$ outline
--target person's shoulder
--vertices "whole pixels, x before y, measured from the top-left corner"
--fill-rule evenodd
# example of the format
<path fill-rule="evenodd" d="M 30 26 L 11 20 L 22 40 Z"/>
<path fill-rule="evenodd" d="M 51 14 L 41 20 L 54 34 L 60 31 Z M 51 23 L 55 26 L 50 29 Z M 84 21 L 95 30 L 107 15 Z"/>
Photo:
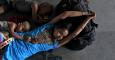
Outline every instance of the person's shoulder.
<path fill-rule="evenodd" d="M 53 26 L 54 26 L 54 24 L 49 22 L 50 23 L 46 23 L 46 25 Z"/>

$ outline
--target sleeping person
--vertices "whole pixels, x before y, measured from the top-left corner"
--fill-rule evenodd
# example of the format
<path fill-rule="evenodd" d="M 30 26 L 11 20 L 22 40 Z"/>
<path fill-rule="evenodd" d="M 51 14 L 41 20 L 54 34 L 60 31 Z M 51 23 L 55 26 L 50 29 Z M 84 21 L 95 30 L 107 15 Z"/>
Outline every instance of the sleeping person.
<path fill-rule="evenodd" d="M 42 2 L 44 3 L 36 4 L 38 3 L 33 3 L 32 6 L 32 19 L 37 21 L 38 24 L 41 25 L 46 23 L 49 22 L 49 17 L 52 13 L 53 9 L 53 5 L 47 2 Z"/>
<path fill-rule="evenodd" d="M 88 15 L 90 17 L 85 21 L 84 22 L 79 28 L 81 29 L 76 29 L 76 31 L 82 30 L 87 23 L 87 21 L 91 21 L 89 20 L 91 19 L 95 16 L 94 15 L 93 13 L 89 14 L 87 12 L 73 11 L 68 11 L 66 12 L 65 12 L 59 15 L 53 19 L 48 23 L 36 28 L 37 29 L 31 30 L 33 31 L 18 33 L 19 32 L 15 33 L 18 34 L 23 37 L 27 37 L 26 36 L 31 38 L 30 41 L 26 42 L 22 40 L 17 40 L 15 39 L 8 45 L 2 58 L 4 60 L 24 60 L 30 56 L 31 56 L 36 53 L 42 51 L 48 51 L 48 50 L 57 48 L 61 46 L 66 43 L 68 41 L 64 42 L 62 42 L 66 40 L 66 39 L 64 40 L 60 40 L 66 37 L 67 36 L 68 36 L 68 32 L 69 33 L 67 28 L 66 27 L 62 28 L 64 27 L 57 27 L 56 29 L 54 24 L 61 20 L 62 20 L 68 17 L 81 16 L 84 14 L 84 15 Z M 77 35 L 79 33 L 75 34 L 76 33 L 75 31 L 73 35 Z M 69 39 L 71 39 L 69 37 L 73 37 L 71 36 L 68 37 Z M 82 26 L 83 24 L 83 28 Z M 52 29 L 54 30 L 51 30 Z M 53 35 L 55 36 L 52 36 Z M 33 44 L 34 43 L 36 44 Z M 60 44 L 61 42 L 61 45 Z"/>
<path fill-rule="evenodd" d="M 34 9 L 34 6 L 32 6 L 33 11 L 37 13 L 39 14 L 35 16 L 38 16 L 38 18 L 35 22 L 35 20 L 30 20 L 33 16 L 32 17 L 28 16 L 12 16 L 8 17 L 8 20 L 6 21 L 0 21 L 0 31 L 4 31 L 2 30 L 7 31 L 11 32 L 9 33 L 13 35 L 12 36 L 16 38 L 22 40 L 26 40 L 22 38 L 24 37 L 19 36 L 19 35 L 14 33 L 15 31 L 18 32 L 22 32 L 27 31 L 36 27 L 37 26 L 42 24 L 48 22 L 48 16 L 51 12 L 53 9 L 51 4 L 44 2 L 45 3 L 41 3 L 39 6 L 39 11 L 36 12 L 36 10 L 35 10 L 37 7 Z"/>
<path fill-rule="evenodd" d="M 45 3 L 41 3 L 39 6 L 39 10 L 38 13 L 39 15 L 37 21 L 31 20 L 30 21 L 31 17 L 29 16 L 12 16 L 8 17 L 8 20 L 6 21 L 0 21 L 0 31 L 3 32 L 3 31 L 8 32 L 12 35 L 12 37 L 22 40 L 26 40 L 25 41 L 29 40 L 29 37 L 22 37 L 17 34 L 13 33 L 16 32 L 24 32 L 34 28 L 38 26 L 39 25 L 43 24 L 45 21 L 45 23 L 48 22 L 48 17 L 47 17 L 50 13 L 52 10 L 52 5 L 46 2 L 43 2 Z M 6 46 L 8 44 L 4 44 L 2 47 Z M 34 6 L 33 7 L 34 9 Z"/>
<path fill-rule="evenodd" d="M 14 21 L 10 20 L 12 21 L 9 20 L 7 21 L 0 21 L 0 31 L 3 32 L 10 32 L 10 34 L 14 37 L 18 39 L 23 39 L 23 38 L 19 36 L 20 35 L 14 33 L 15 31 L 19 32 L 24 31 L 28 31 L 30 28 L 30 23 L 28 21 L 20 22 L 16 22 L 17 20 Z"/>

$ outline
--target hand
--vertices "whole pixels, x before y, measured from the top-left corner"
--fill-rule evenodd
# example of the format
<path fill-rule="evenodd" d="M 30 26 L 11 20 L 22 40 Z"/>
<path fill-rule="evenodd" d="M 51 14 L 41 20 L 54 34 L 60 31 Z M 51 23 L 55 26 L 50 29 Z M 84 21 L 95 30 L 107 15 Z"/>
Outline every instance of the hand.
<path fill-rule="evenodd" d="M 13 33 L 12 32 L 13 37 L 17 39 L 23 40 L 23 37 L 17 34 Z"/>
<path fill-rule="evenodd" d="M 31 37 L 27 36 L 26 35 L 23 39 L 27 42 L 29 42 L 33 39 Z"/>
<path fill-rule="evenodd" d="M 89 11 L 90 14 L 88 15 L 92 16 L 96 16 L 96 13 L 93 11 Z"/>
<path fill-rule="evenodd" d="M 94 11 L 90 11 L 90 15 L 88 15 L 89 18 L 94 19 L 96 18 L 96 13 Z"/>
<path fill-rule="evenodd" d="M 34 44 L 38 43 L 38 39 L 32 38 L 32 40 L 30 42 Z"/>

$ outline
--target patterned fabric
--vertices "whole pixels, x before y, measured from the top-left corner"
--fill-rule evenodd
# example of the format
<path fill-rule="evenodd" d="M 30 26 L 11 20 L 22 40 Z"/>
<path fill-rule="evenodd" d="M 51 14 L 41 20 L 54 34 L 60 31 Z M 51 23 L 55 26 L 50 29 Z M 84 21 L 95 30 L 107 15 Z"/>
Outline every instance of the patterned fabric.
<path fill-rule="evenodd" d="M 37 35 L 38 36 L 32 37 L 37 39 L 40 40 L 39 43 L 46 43 L 51 44 L 52 42 L 52 36 L 50 32 L 50 29 L 46 29 L 46 30 Z"/>
<path fill-rule="evenodd" d="M 37 53 L 38 52 L 43 51 L 47 51 L 51 49 L 55 49 L 57 47 L 58 43 L 59 42 L 56 42 L 52 44 L 45 43 L 41 44 L 36 44 L 28 43 L 22 40 L 16 40 L 16 39 L 13 41 L 8 45 L 2 58 L 2 60 L 24 60 L 29 57 L 32 56 L 32 55 Z M 47 23 L 49 24 L 46 24 L 35 29 L 29 32 L 26 32 L 22 33 L 24 32 L 20 33 L 16 33 L 22 36 L 26 35 L 26 34 L 31 36 L 32 37 L 37 36 L 37 35 L 42 33 L 40 32 L 43 32 L 47 29 L 53 28 L 54 25 Z"/>

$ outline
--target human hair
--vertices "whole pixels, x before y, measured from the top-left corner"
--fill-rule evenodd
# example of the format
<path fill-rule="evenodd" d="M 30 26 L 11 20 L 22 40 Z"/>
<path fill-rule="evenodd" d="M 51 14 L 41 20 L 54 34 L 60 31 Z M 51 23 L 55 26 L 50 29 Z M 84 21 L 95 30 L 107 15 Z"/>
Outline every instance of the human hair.
<path fill-rule="evenodd" d="M 70 30 L 70 29 L 72 25 L 73 24 L 58 24 L 54 27 L 57 29 L 59 28 L 60 29 L 65 29 Z"/>

